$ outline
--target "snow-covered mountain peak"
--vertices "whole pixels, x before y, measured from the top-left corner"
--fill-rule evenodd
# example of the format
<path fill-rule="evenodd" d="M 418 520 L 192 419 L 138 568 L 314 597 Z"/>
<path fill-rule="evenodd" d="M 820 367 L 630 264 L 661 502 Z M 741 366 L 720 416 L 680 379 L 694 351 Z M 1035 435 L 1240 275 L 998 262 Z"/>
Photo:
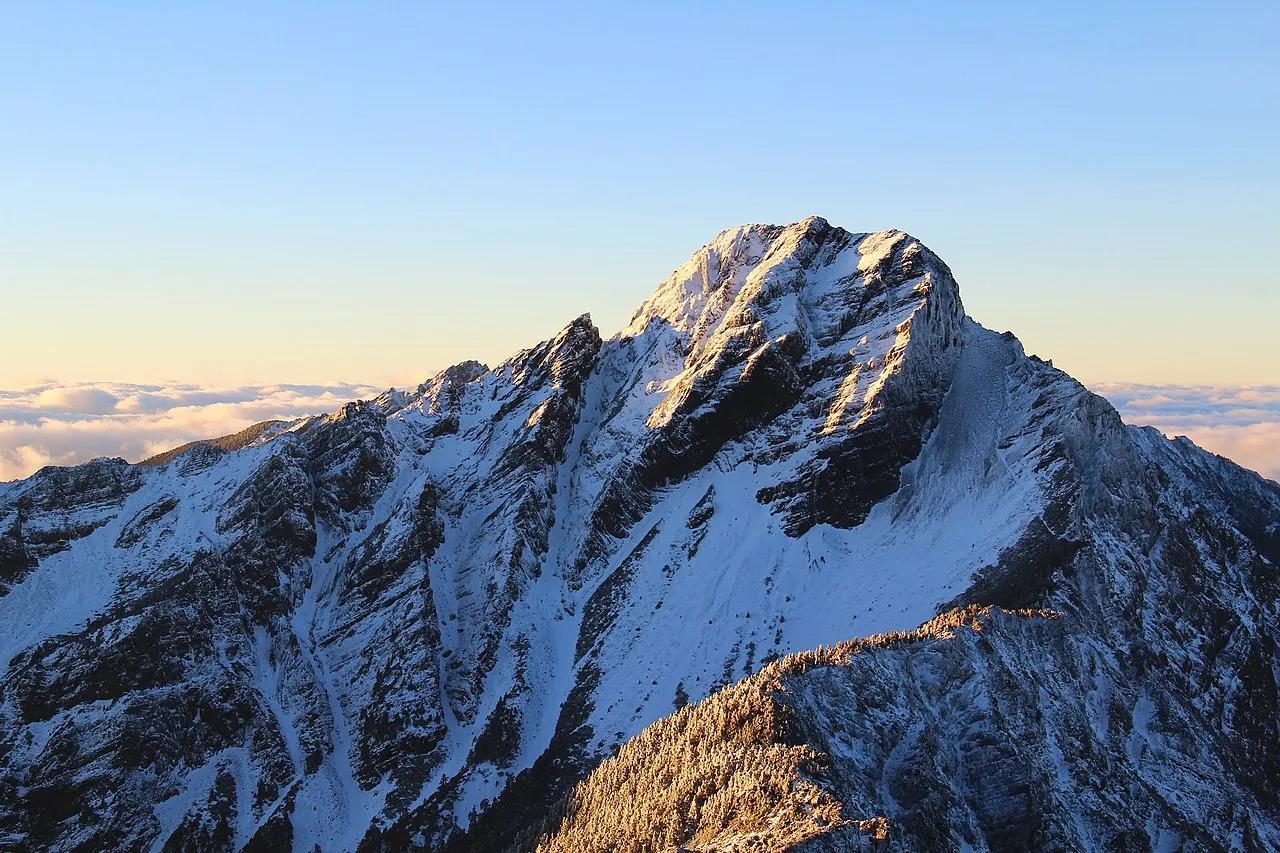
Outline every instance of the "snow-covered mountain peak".
<path fill-rule="evenodd" d="M 902 303 L 917 297 L 955 304 L 943 307 L 946 314 L 959 313 L 959 293 L 947 267 L 916 239 L 898 229 L 859 235 L 834 226 L 817 216 L 785 226 L 749 225 L 723 231 L 668 277 L 636 312 L 622 336 L 640 336 L 656 322 L 681 335 L 691 364 L 747 340 L 756 345 L 787 334 L 798 335 L 796 345 L 818 350 L 841 342 L 841 334 L 860 323 L 866 308 L 877 301 Z"/>
<path fill-rule="evenodd" d="M 994 334 L 967 317 L 948 267 L 916 239 L 899 230 L 853 234 L 814 217 L 787 226 L 742 226 L 719 234 L 657 288 L 625 330 L 605 341 L 586 314 L 491 369 L 475 361 L 448 367 L 411 391 L 391 392 L 292 424 L 267 424 L 158 456 L 145 465 L 98 461 L 75 469 L 52 468 L 0 489 L 0 846 L 111 849 L 504 849 L 552 800 L 649 723 L 759 670 L 772 658 L 878 631 L 908 630 L 951 604 L 1050 607 L 1065 616 L 1043 637 L 1041 628 L 956 632 L 837 661 L 844 682 L 799 681 L 786 713 L 808 721 L 817 750 L 828 733 L 853 739 L 832 754 L 850 789 L 835 792 L 853 812 L 909 831 L 937 831 L 936 847 L 1028 846 L 1018 828 L 1035 809 L 1060 847 L 1117 846 L 1106 814 L 1074 780 L 1113 779 L 1100 801 L 1133 803 L 1120 822 L 1164 844 L 1162 833 L 1280 843 L 1272 792 L 1251 783 L 1280 767 L 1275 715 L 1279 488 L 1188 444 L 1126 427 L 1112 408 L 1050 365 L 1028 357 L 1012 336 Z M 1223 731 L 1246 732 L 1251 749 L 1195 738 L 1196 719 L 1221 720 Z M 676 755 L 717 739 L 681 740 L 680 720 L 718 721 L 716 711 L 676 717 Z M 1217 795 L 1232 807 L 1194 816 L 1183 805 Z M 624 850 L 693 843 L 677 824 L 663 838 Z M 1046 706 L 1044 696 L 1084 697 L 1085 711 Z M 694 815 L 699 796 L 663 814 Z M 670 778 L 656 758 L 650 790 Z M 745 707 L 774 714 L 772 694 Z"/>
<path fill-rule="evenodd" d="M 662 480 L 685 467 L 679 456 L 656 447 L 686 446 L 688 460 L 704 460 L 707 452 L 766 422 L 778 446 L 798 449 L 798 453 L 765 452 L 788 460 L 760 492 L 782 508 L 800 491 L 811 491 L 840 460 L 867 452 L 853 449 L 879 430 L 889 430 L 903 464 L 918 450 L 915 438 L 941 402 L 964 339 L 964 317 L 957 286 L 947 266 L 917 240 L 898 230 L 856 235 L 814 217 L 786 226 L 748 225 L 722 232 L 661 284 L 617 339 L 644 352 L 649 363 L 644 427 Z M 826 521 L 843 525 L 859 523 L 869 503 L 845 515 L 827 515 Z M 812 522 L 795 516 L 791 522 L 796 530 Z M 864 500 L 884 498 L 877 487 Z M 897 487 L 894 476 L 883 487 Z"/>
<path fill-rule="evenodd" d="M 544 375 L 549 376 L 553 382 L 561 382 L 566 375 L 581 371 L 583 359 L 588 360 L 593 357 L 600 344 L 600 335 L 589 314 L 584 313 L 569 323 L 549 339 L 531 348 L 521 351 L 494 369 L 495 375 L 508 377 L 517 384 L 525 384 Z"/>

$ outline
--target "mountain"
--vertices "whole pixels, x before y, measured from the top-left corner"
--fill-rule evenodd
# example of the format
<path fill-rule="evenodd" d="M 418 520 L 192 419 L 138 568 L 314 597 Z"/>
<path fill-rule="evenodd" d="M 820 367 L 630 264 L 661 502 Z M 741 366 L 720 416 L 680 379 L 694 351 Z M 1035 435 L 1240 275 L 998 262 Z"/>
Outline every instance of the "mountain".
<path fill-rule="evenodd" d="M 692 850 L 997 849 L 1274 849 L 1280 845 L 1279 614 L 1280 486 L 1181 440 L 1125 425 L 1105 400 L 966 316 L 950 269 L 918 241 L 899 230 L 855 235 L 814 217 L 788 226 L 746 226 L 722 232 L 661 284 L 618 335 L 603 341 L 587 316 L 493 369 L 466 361 L 417 386 L 291 424 L 271 424 L 134 465 L 109 458 L 0 485 L 0 843 L 19 849 L 405 849 Z"/>

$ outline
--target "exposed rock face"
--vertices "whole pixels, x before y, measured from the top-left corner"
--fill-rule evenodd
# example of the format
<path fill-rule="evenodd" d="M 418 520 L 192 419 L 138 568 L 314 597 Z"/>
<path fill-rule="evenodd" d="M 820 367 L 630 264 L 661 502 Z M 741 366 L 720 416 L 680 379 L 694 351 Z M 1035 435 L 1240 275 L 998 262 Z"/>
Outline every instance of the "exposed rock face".
<path fill-rule="evenodd" d="M 1280 487 L 1190 445 L 1123 425 L 1105 401 L 965 316 L 951 271 L 916 240 L 898 231 L 857 236 L 813 218 L 790 226 L 726 230 L 668 278 L 618 335 L 603 342 L 587 316 L 493 369 L 467 361 L 417 386 L 318 417 L 179 449 L 140 467 L 106 459 L 0 487 L 0 845 L 38 849 L 492 849 L 543 842 L 554 849 L 848 847 L 860 844 L 989 848 L 1277 845 L 1276 561 L 1280 560 Z M 951 607 L 965 608 L 912 637 L 862 643 L 792 660 L 783 656 L 857 635 L 908 629 Z M 604 758 L 677 706 L 685 709 L 628 746 L 557 810 L 552 806 Z M 670 786 L 669 751 L 699 758 Z M 667 791 L 654 813 L 637 790 Z M 972 608 L 1052 610 L 1053 617 Z"/>
<path fill-rule="evenodd" d="M 120 459 L 99 459 L 75 468 L 45 467 L 27 481 L 21 495 L 7 502 L 5 513 L 7 531 L 0 543 L 0 576 L 10 583 L 18 580 L 42 558 L 68 550 L 76 540 L 87 536 L 108 522 L 130 493 L 139 487 L 141 480 L 136 470 Z"/>
<path fill-rule="evenodd" d="M 794 849 L 798 850 L 1275 849 L 1280 843 L 1280 803 L 1277 799 L 1276 569 L 1247 531 L 1258 514 L 1278 516 L 1280 490 L 1260 479 L 1229 501 L 1219 497 L 1240 469 L 1151 432 L 1126 430 L 1106 407 L 1082 400 L 1082 426 L 1113 441 L 1062 447 L 1067 470 L 1080 475 L 1104 454 L 1109 470 L 1098 483 L 1074 480 L 1061 517 L 1077 547 L 1059 561 L 1016 558 L 1011 570 L 1040 569 L 1050 578 L 1031 577 L 1025 594 L 1054 609 L 1012 612 L 972 605 L 949 612 L 912 633 L 884 635 L 790 657 L 648 729 L 592 774 L 542 825 L 541 851 Z M 978 584 L 963 597 L 980 599 L 997 588 Z M 537 830 L 519 839 L 533 846 Z"/>

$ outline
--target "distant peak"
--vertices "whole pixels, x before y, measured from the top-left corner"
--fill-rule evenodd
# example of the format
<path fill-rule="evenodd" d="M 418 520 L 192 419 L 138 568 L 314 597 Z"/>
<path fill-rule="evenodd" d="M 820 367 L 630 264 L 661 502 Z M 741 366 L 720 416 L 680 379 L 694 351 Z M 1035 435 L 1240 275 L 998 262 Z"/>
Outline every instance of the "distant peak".
<path fill-rule="evenodd" d="M 451 366 L 442 371 L 441 376 L 452 381 L 469 382 L 488 371 L 487 365 L 476 360 L 467 360 Z"/>
<path fill-rule="evenodd" d="M 484 375 L 490 369 L 484 363 L 474 360 L 468 360 L 453 365 L 440 371 L 426 381 L 419 384 L 413 393 L 413 398 L 427 397 L 434 399 L 447 391 L 454 391 Z"/>
<path fill-rule="evenodd" d="M 597 346 L 600 339 L 599 332 L 592 320 L 590 313 L 583 313 L 565 326 L 553 337 L 549 343 L 553 349 L 567 346 L 574 346 L 576 342 L 586 342 L 590 345 L 593 341 Z"/>
<path fill-rule="evenodd" d="M 816 215 L 812 215 L 793 225 L 799 226 L 806 230 L 827 230 L 833 227 L 825 218 Z"/>

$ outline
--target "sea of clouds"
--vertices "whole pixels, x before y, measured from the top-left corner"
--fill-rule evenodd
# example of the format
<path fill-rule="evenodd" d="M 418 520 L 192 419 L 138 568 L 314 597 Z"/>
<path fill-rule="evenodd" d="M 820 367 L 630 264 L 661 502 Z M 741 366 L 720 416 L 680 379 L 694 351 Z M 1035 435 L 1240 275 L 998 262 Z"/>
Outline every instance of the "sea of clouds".
<path fill-rule="evenodd" d="M 348 400 L 373 397 L 385 390 L 358 384 L 207 386 L 184 384 L 147 385 L 116 383 L 63 384 L 47 383 L 12 391 L 0 391 L 0 481 L 23 478 L 45 465 L 74 465 L 100 456 L 121 457 L 133 462 L 193 440 L 231 434 L 260 421 L 275 419 L 290 420 L 337 409 Z"/>
<path fill-rule="evenodd" d="M 18 390 L 0 392 L 0 481 L 23 478 L 45 465 L 73 465 L 103 455 L 137 461 L 192 440 L 226 435 L 263 420 L 295 418 L 332 411 L 348 400 L 374 397 L 384 389 L 358 384 L 204 386 L 185 384 L 146 385 L 113 383 L 62 384 L 46 383 Z M 1275 479 L 1280 479 L 1280 386 L 1204 386 L 1101 383 L 1092 388 L 1113 402 L 1128 423 L 1155 426 L 1169 435 L 1187 435 L 1196 443 Z"/>
<path fill-rule="evenodd" d="M 1280 480 L 1280 385 L 1236 386 L 1174 385 L 1152 385 L 1125 383 L 1095 383 L 1091 389 L 1110 400 L 1128 423 L 1155 426 L 1169 436 L 1185 435 L 1202 447 L 1229 458 L 1270 478 Z"/>

